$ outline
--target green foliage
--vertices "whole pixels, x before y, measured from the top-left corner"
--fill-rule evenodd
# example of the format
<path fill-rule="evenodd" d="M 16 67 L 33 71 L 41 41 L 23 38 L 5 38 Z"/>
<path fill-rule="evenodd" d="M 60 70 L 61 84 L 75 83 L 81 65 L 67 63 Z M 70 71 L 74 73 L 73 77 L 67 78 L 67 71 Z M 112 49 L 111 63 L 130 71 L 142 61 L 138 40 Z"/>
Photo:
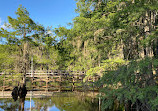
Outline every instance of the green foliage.
<path fill-rule="evenodd" d="M 13 72 L 14 60 L 16 58 L 11 55 L 14 53 L 14 46 L 12 45 L 0 45 L 0 72 L 6 71 L 7 72 Z"/>
<path fill-rule="evenodd" d="M 157 30 L 152 26 L 156 24 L 147 19 L 151 17 L 151 13 L 158 10 L 158 1 L 156 0 L 106 0 L 77 0 L 77 7 L 76 11 L 80 14 L 73 19 L 72 28 L 68 29 L 65 27 L 61 27 L 55 28 L 53 33 L 49 27 L 45 29 L 42 25 L 37 24 L 30 18 L 29 13 L 24 7 L 20 6 L 16 11 L 17 18 L 8 17 L 9 25 L 7 26 L 13 28 L 10 30 L 0 29 L 0 34 L 1 38 L 6 39 L 7 43 L 0 50 L 0 71 L 7 69 L 13 72 L 17 70 L 17 66 L 21 66 L 22 58 L 27 55 L 22 55 L 28 51 L 22 51 L 24 44 L 29 46 L 28 49 L 29 51 L 28 58 L 23 59 L 30 63 L 32 56 L 34 60 L 34 69 L 47 70 L 51 69 L 52 70 L 60 69 L 65 70 L 73 70 L 86 71 L 87 76 L 93 76 L 97 75 L 101 76 L 101 80 L 97 82 L 100 87 L 104 86 L 101 90 L 103 94 L 103 109 L 113 106 L 114 101 L 117 100 L 123 105 L 130 100 L 134 103 L 139 99 L 144 104 L 154 111 L 157 106 L 157 73 L 157 69 L 158 45 Z M 145 31 L 149 27 L 149 32 Z M 10 45 L 15 47 L 8 48 Z M 4 62 L 6 58 L 8 62 Z M 142 23 L 139 26 L 138 23 Z M 153 58 L 149 57 L 153 56 Z"/>
<path fill-rule="evenodd" d="M 27 8 L 22 7 L 22 5 L 20 5 L 15 14 L 17 15 L 17 18 L 13 18 L 9 16 L 8 15 L 9 26 L 13 28 L 11 29 L 14 31 L 10 31 L 11 37 L 14 34 L 15 37 L 18 38 L 20 37 L 18 36 L 22 36 L 22 41 L 27 41 L 31 40 L 36 39 L 37 36 L 34 35 L 38 34 L 40 31 L 40 33 L 44 33 L 44 28 L 40 25 L 36 24 L 29 16 L 29 12 L 25 9 Z"/>
<path fill-rule="evenodd" d="M 122 59 L 118 59 L 120 58 L 116 59 L 111 59 L 102 61 L 100 68 L 99 66 L 92 68 L 91 68 L 86 72 L 87 76 L 91 76 L 100 75 L 101 76 L 103 72 L 108 71 L 116 70 L 118 67 L 126 63 L 126 61 Z"/>
<path fill-rule="evenodd" d="M 106 94 L 102 97 L 105 99 L 104 104 L 103 102 L 104 108 L 107 108 L 113 105 L 114 100 L 116 99 L 121 103 L 125 103 L 130 100 L 133 102 L 131 103 L 135 103 L 138 98 L 142 103 L 147 104 L 148 104 L 149 108 L 153 110 L 154 111 L 156 110 L 158 105 L 155 101 L 157 101 L 157 98 L 158 90 L 157 84 L 154 78 L 155 77 L 158 75 L 153 74 L 153 71 L 158 65 L 154 64 L 157 63 L 157 59 L 146 58 L 141 60 L 135 61 L 133 61 L 126 65 L 124 65 L 118 68 L 117 70 L 113 71 L 108 71 L 106 72 L 98 83 L 99 85 L 103 85 L 105 86 L 102 90 L 103 94 L 104 93 Z M 107 100 L 108 98 L 108 101 L 105 100 Z"/>
<path fill-rule="evenodd" d="M 34 57 L 34 61 L 35 69 L 41 67 L 39 68 L 46 69 L 56 69 L 58 68 L 57 64 L 58 52 L 55 48 L 56 42 L 55 38 L 56 39 L 53 35 L 50 27 L 46 28 L 46 29 L 41 25 L 36 23 L 31 19 L 28 11 L 21 4 L 15 13 L 17 17 L 15 18 L 8 16 L 8 20 L 9 24 L 7 29 L 5 29 L 1 28 L 0 33 L 1 38 L 5 40 L 6 42 L 2 48 L 1 49 L 2 54 L 1 55 L 1 60 L 0 64 L 2 67 L 1 71 L 5 70 L 5 72 L 8 68 L 8 72 L 17 72 L 17 73 L 21 72 L 23 66 L 25 68 L 30 68 L 30 62 L 32 57 Z M 7 49 L 4 47 L 8 47 L 11 46 L 11 48 L 7 48 Z M 26 66 L 23 65 L 24 61 L 26 64 Z M 10 26 L 11 28 L 10 30 L 9 28 Z"/>

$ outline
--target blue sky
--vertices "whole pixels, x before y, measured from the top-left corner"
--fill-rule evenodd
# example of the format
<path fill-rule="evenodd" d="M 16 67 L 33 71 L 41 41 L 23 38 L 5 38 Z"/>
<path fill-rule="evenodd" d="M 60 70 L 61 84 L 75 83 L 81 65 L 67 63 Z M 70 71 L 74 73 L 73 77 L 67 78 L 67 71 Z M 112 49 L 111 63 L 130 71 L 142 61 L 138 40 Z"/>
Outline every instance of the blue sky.
<path fill-rule="evenodd" d="M 0 26 L 3 26 L 3 23 L 6 22 L 7 22 L 7 16 L 10 16 L 14 18 L 16 17 L 15 12 L 19 6 L 20 4 L 26 8 L 29 11 L 30 15 L 30 16 L 34 21 L 39 23 L 45 26 L 45 27 L 50 26 L 51 26 L 54 28 L 58 27 L 59 26 L 66 26 L 67 24 L 68 23 L 73 21 L 71 20 L 79 14 L 75 13 L 76 5 L 76 4 L 75 0 L 0 0 Z"/>

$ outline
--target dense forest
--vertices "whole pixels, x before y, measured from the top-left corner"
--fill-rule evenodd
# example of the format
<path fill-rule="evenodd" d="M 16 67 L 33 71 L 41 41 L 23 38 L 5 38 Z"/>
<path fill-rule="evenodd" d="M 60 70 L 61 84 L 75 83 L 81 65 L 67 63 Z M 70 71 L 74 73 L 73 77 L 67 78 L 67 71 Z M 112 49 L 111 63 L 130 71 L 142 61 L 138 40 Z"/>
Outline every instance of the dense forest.
<path fill-rule="evenodd" d="M 19 73 L 25 73 L 31 69 L 30 63 L 33 57 L 34 69 L 37 70 L 63 70 L 86 71 L 86 76 L 91 76 L 100 75 L 100 80 L 95 84 L 101 89 L 102 97 L 102 109 L 113 107 L 113 104 L 117 102 L 119 107 L 121 105 L 125 106 L 126 110 L 129 111 L 133 108 L 137 109 L 137 111 L 158 111 L 158 0 L 76 0 L 76 4 L 77 6 L 76 11 L 79 15 L 73 19 L 71 24 L 69 24 L 72 28 L 60 27 L 53 29 L 50 27 L 46 28 L 31 19 L 28 11 L 22 6 L 17 9 L 16 14 L 17 18 L 8 17 L 8 23 L 6 23 L 6 29 L 2 28 L 0 30 L 1 45 L 0 46 L 0 72 Z"/>

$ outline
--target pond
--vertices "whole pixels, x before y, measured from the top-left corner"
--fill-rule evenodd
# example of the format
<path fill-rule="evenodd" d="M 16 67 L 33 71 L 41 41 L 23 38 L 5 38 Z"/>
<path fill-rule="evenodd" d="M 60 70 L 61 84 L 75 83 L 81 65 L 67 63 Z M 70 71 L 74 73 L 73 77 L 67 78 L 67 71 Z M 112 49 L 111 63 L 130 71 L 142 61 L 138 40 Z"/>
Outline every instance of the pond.
<path fill-rule="evenodd" d="M 98 98 L 96 98 L 85 96 L 79 94 L 75 94 L 70 92 L 68 93 L 58 93 L 52 96 L 39 96 L 37 97 L 33 96 L 28 97 L 28 96 L 23 100 L 17 99 L 19 100 L 15 101 L 11 98 L 1 98 L 0 101 L 0 111 L 18 111 L 22 110 L 27 111 L 98 111 L 99 109 L 99 102 Z"/>

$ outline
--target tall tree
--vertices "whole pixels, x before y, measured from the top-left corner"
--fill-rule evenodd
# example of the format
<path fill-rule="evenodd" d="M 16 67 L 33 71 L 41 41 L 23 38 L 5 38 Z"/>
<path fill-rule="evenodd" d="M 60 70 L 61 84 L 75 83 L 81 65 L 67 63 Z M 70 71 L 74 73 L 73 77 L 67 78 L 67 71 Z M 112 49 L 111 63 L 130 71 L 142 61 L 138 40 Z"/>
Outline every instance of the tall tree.
<path fill-rule="evenodd" d="M 13 18 L 9 16 L 8 17 L 9 25 L 11 28 L 12 29 L 8 31 L 9 33 L 7 37 L 7 39 L 8 39 L 14 36 L 14 38 L 18 40 L 20 45 L 22 45 L 22 58 L 21 73 L 23 73 L 23 82 L 25 81 L 26 71 L 28 70 L 29 62 L 29 47 L 31 43 L 37 39 L 38 39 L 38 38 L 40 34 L 44 34 L 44 27 L 38 24 L 37 24 L 30 18 L 29 13 L 21 4 L 15 13 L 17 16 L 17 18 Z"/>

